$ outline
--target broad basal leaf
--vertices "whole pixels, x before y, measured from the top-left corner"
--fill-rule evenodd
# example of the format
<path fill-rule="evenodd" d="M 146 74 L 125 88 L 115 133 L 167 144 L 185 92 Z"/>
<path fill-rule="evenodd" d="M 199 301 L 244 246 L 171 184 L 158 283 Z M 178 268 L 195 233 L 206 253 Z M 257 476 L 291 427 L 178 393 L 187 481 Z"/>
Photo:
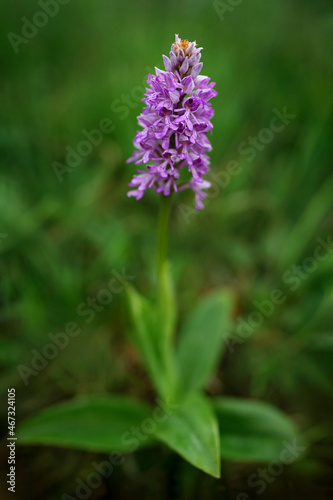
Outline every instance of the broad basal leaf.
<path fill-rule="evenodd" d="M 175 411 L 163 422 L 158 424 L 155 436 L 175 451 L 191 464 L 209 474 L 219 478 L 220 470 L 220 460 L 219 445 L 218 424 L 210 403 L 203 396 L 197 395 L 192 395 L 188 400 Z"/>
<path fill-rule="evenodd" d="M 159 394 L 163 396 L 167 394 L 167 382 L 165 374 L 162 368 L 162 357 L 157 345 L 156 336 L 156 314 L 152 305 L 146 298 L 141 295 L 131 286 L 126 287 L 128 307 L 130 313 L 131 323 L 131 338 L 141 353 L 142 357 Z"/>
<path fill-rule="evenodd" d="M 171 279 L 165 266 L 163 272 L 160 287 L 158 299 L 154 304 L 138 293 L 133 287 L 129 286 L 126 288 L 128 301 L 128 305 L 132 322 L 132 339 L 141 352 L 147 368 L 158 392 L 164 399 L 168 399 L 174 392 L 176 373 L 174 358 L 172 338 L 173 334 L 175 319 L 175 310 Z"/>
<path fill-rule="evenodd" d="M 60 446 L 95 451 L 103 451 L 107 452 L 116 451 L 133 451 L 134 438 L 130 435 L 132 426 L 140 426 L 144 419 L 151 416 L 151 409 L 144 404 L 125 397 L 112 395 L 94 395 L 53 406 L 29 418 L 19 426 L 17 433 L 18 442 L 22 444 L 39 444 Z M 141 442 L 137 443 L 137 447 L 148 444 L 151 440 L 150 436 Z"/>
<path fill-rule="evenodd" d="M 262 461 L 283 460 L 284 453 L 294 453 L 294 459 L 304 451 L 303 447 L 292 421 L 280 411 L 274 407 L 263 402 L 233 398 L 226 397 L 215 400 L 214 405 L 220 428 L 221 458 L 239 461 Z"/>
<path fill-rule="evenodd" d="M 219 290 L 204 298 L 190 315 L 184 325 L 180 337 L 177 355 L 182 387 L 184 392 L 194 392 L 204 387 L 208 382 L 219 360 L 227 340 L 228 330 L 230 330 L 231 314 L 233 303 L 233 295 L 228 291 Z"/>

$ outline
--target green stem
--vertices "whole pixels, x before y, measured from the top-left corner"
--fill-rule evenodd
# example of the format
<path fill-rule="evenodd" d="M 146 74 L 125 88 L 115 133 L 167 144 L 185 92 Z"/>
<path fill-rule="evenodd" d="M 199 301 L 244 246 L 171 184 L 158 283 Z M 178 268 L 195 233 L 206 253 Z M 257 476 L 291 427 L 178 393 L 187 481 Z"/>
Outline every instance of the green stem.
<path fill-rule="evenodd" d="M 161 198 L 158 225 L 157 248 L 157 276 L 158 282 L 160 285 L 164 264 L 166 259 L 167 251 L 167 238 L 168 224 L 170 212 L 171 204 L 171 195 L 165 197 L 162 193 Z"/>
<path fill-rule="evenodd" d="M 170 214 L 171 202 L 171 195 L 167 196 L 161 195 L 158 224 L 157 247 L 157 304 L 161 324 L 159 325 L 163 332 L 158 341 L 159 347 L 159 353 L 161 357 L 161 369 L 165 374 L 165 384 L 163 397 L 168 398 L 174 394 L 175 380 L 175 373 L 173 356 L 172 333 L 169 329 L 174 327 L 170 321 L 174 313 L 173 309 L 170 310 L 170 300 L 168 286 L 166 282 L 165 268 L 167 255 L 167 247 L 168 223 Z"/>

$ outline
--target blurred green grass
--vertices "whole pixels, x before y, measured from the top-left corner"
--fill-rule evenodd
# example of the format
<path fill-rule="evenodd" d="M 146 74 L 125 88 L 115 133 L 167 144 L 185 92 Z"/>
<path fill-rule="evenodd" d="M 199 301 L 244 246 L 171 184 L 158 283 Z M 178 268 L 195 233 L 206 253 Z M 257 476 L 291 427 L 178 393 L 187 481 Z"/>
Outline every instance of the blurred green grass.
<path fill-rule="evenodd" d="M 167 54 L 176 33 L 203 46 L 203 72 L 217 82 L 211 169 L 216 172 L 223 171 L 230 160 L 238 161 L 242 169 L 217 196 L 209 198 L 206 209 L 185 223 L 176 203 L 193 204 L 190 194 L 179 194 L 173 209 L 169 250 L 178 291 L 180 316 L 203 293 L 220 284 L 237 290 L 239 301 L 237 314 L 245 318 L 254 309 L 253 301 L 266 299 L 273 289 L 282 287 L 282 273 L 313 255 L 317 236 L 326 239 L 333 229 L 332 194 L 333 190 L 332 91 L 333 10 L 330 1 L 309 2 L 245 0 L 221 21 L 212 2 L 190 1 L 158 3 L 148 0 L 119 3 L 104 0 L 79 3 L 72 0 L 66 5 L 60 5 L 59 13 L 15 54 L 6 35 L 10 32 L 21 34 L 23 15 L 30 19 L 40 7 L 34 0 L 22 6 L 1 3 L 2 43 L 0 47 L 2 107 L 0 119 L 0 233 L 8 235 L 0 240 L 1 264 L 0 290 L 2 335 L 0 359 L 3 370 L 2 391 L 10 384 L 20 388 L 19 408 L 21 417 L 58 400 L 80 393 L 111 390 L 145 396 L 150 390 L 135 355 L 123 339 L 124 315 L 118 295 L 48 368 L 24 386 L 17 372 L 17 364 L 30 364 L 31 349 L 41 350 L 47 341 L 47 333 L 61 331 L 68 321 L 77 320 L 76 308 L 88 295 L 92 295 L 109 281 L 112 269 L 123 270 L 135 276 L 135 285 L 147 292 L 154 281 L 153 268 L 158 197 L 149 192 L 140 203 L 126 197 L 126 191 L 135 167 L 124 163 L 132 151 L 132 141 L 137 128 L 136 117 L 142 106 L 136 91 L 124 120 L 113 103 L 141 87 L 147 76 L 147 68 L 162 67 L 162 53 Z M 332 409 L 333 342 L 332 337 L 332 292 L 333 262 L 332 255 L 293 292 L 286 290 L 287 299 L 251 338 L 224 359 L 218 379 L 212 383 L 212 391 L 268 399 L 296 416 L 305 430 L 320 424 L 320 433 L 333 437 L 329 416 Z M 82 131 L 95 129 L 103 118 L 111 118 L 115 129 L 59 184 L 51 164 L 56 161 L 64 164 L 67 145 L 75 149 L 83 138 Z M 285 108 L 296 116 L 250 163 L 239 151 L 239 145 L 268 126 L 275 109 Z M 311 456 L 320 462 L 321 471 L 333 457 L 328 446 L 316 443 Z"/>

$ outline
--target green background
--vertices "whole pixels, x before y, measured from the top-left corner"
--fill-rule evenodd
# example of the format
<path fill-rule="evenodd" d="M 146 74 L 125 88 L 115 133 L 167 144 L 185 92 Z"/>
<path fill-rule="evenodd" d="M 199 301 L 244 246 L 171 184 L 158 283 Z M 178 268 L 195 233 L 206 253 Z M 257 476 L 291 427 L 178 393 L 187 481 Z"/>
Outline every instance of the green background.
<path fill-rule="evenodd" d="M 15 50 L 7 34 L 22 35 L 23 17 L 31 21 L 41 8 L 34 0 L 21 5 L 1 1 L 0 85 L 2 96 L 0 123 L 0 298 L 2 390 L 5 401 L 8 386 L 17 388 L 17 422 L 43 408 L 78 395 L 110 391 L 150 400 L 153 392 L 136 353 L 124 336 L 125 314 L 121 292 L 87 324 L 77 313 L 77 306 L 106 286 L 115 270 L 134 277 L 131 283 L 148 295 L 153 286 L 158 195 L 149 191 L 140 202 L 126 196 L 127 186 L 136 168 L 124 162 L 130 156 L 147 75 L 156 66 L 162 68 L 162 54 L 168 54 L 175 33 L 202 46 L 203 74 L 211 77 L 219 96 L 211 101 L 215 110 L 210 169 L 217 174 L 226 170 L 229 161 L 238 161 L 239 172 L 223 185 L 214 185 L 204 210 L 184 218 L 179 206 L 193 207 L 193 194 L 184 192 L 175 197 L 171 219 L 169 254 L 177 290 L 180 318 L 204 294 L 219 285 L 234 290 L 237 296 L 236 318 L 246 318 L 278 288 L 285 299 L 255 330 L 249 338 L 227 350 L 217 375 L 208 388 L 208 394 L 263 399 L 289 413 L 306 435 L 310 444 L 304 459 L 287 468 L 260 497 L 264 498 L 328 498 L 333 489 L 329 474 L 333 464 L 332 442 L 333 370 L 332 303 L 333 262 L 332 245 L 323 254 L 326 260 L 311 262 L 320 237 L 333 241 L 332 92 L 333 11 L 331 1 L 275 1 L 245 0 L 238 2 L 169 1 L 165 2 L 141 1 L 115 2 L 104 0 L 69 1 L 33 36 Z M 235 498 L 242 490 L 257 498 L 247 479 L 259 464 L 225 464 L 221 481 L 206 477 L 159 447 L 129 457 L 123 469 L 116 470 L 108 484 L 94 491 L 91 498 L 148 498 Z M 18 451 L 17 499 L 58 499 L 63 492 L 75 493 L 75 477 L 86 477 L 94 454 L 47 448 L 25 447 Z M 18 373 L 17 365 L 31 366 L 33 348 L 40 352 L 48 341 L 48 333 L 62 332 L 69 321 L 77 322 L 82 330 L 48 366 L 25 384 Z M 59 182 L 53 168 L 53 162 L 65 163 L 67 146 L 76 150 L 84 137 L 83 131 L 95 129 L 108 117 L 115 128 Z M 274 109 L 285 109 L 295 117 L 264 144 Z M 252 155 L 243 153 L 248 140 L 262 136 Z M 1 456 L 1 473 L 6 474 L 6 451 Z M 0 412 L 6 437 L 6 404 Z M 10 498 L 3 482 L 1 498 Z M 223 15 L 221 4 L 230 5 Z"/>

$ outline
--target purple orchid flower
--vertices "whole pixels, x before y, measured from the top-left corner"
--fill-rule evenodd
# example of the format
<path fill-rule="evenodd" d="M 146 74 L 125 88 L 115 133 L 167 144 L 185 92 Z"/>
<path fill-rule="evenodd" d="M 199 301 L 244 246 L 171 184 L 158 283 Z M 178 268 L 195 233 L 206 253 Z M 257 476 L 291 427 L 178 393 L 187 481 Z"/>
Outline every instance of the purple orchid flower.
<path fill-rule="evenodd" d="M 146 105 L 138 118 L 138 122 L 144 129 L 137 132 L 134 142 L 136 150 L 128 162 L 145 165 L 146 169 L 139 169 L 128 186 L 136 189 L 128 191 L 128 196 L 133 196 L 138 200 L 142 198 L 147 188 L 154 188 L 156 192 L 163 193 L 166 197 L 173 191 L 192 189 L 195 195 L 195 205 L 197 210 L 204 208 L 203 200 L 207 195 L 204 190 L 210 188 L 210 183 L 202 177 L 209 172 L 209 158 L 206 153 L 211 150 L 211 145 L 207 137 L 207 133 L 212 131 L 213 126 L 210 120 L 213 116 L 214 112 L 209 101 L 213 97 L 217 96 L 217 92 L 212 88 L 216 85 L 208 77 L 199 75 L 203 65 L 200 61 L 202 48 L 196 48 L 196 42 L 191 43 L 187 40 L 181 40 L 176 34 L 175 41 L 172 45 L 169 58 L 163 54 L 165 72 L 155 67 L 155 75 L 149 74 L 147 82 L 148 86 L 145 96 L 142 100 Z M 182 173 L 186 167 L 191 175 L 190 180 L 182 181 Z"/>

